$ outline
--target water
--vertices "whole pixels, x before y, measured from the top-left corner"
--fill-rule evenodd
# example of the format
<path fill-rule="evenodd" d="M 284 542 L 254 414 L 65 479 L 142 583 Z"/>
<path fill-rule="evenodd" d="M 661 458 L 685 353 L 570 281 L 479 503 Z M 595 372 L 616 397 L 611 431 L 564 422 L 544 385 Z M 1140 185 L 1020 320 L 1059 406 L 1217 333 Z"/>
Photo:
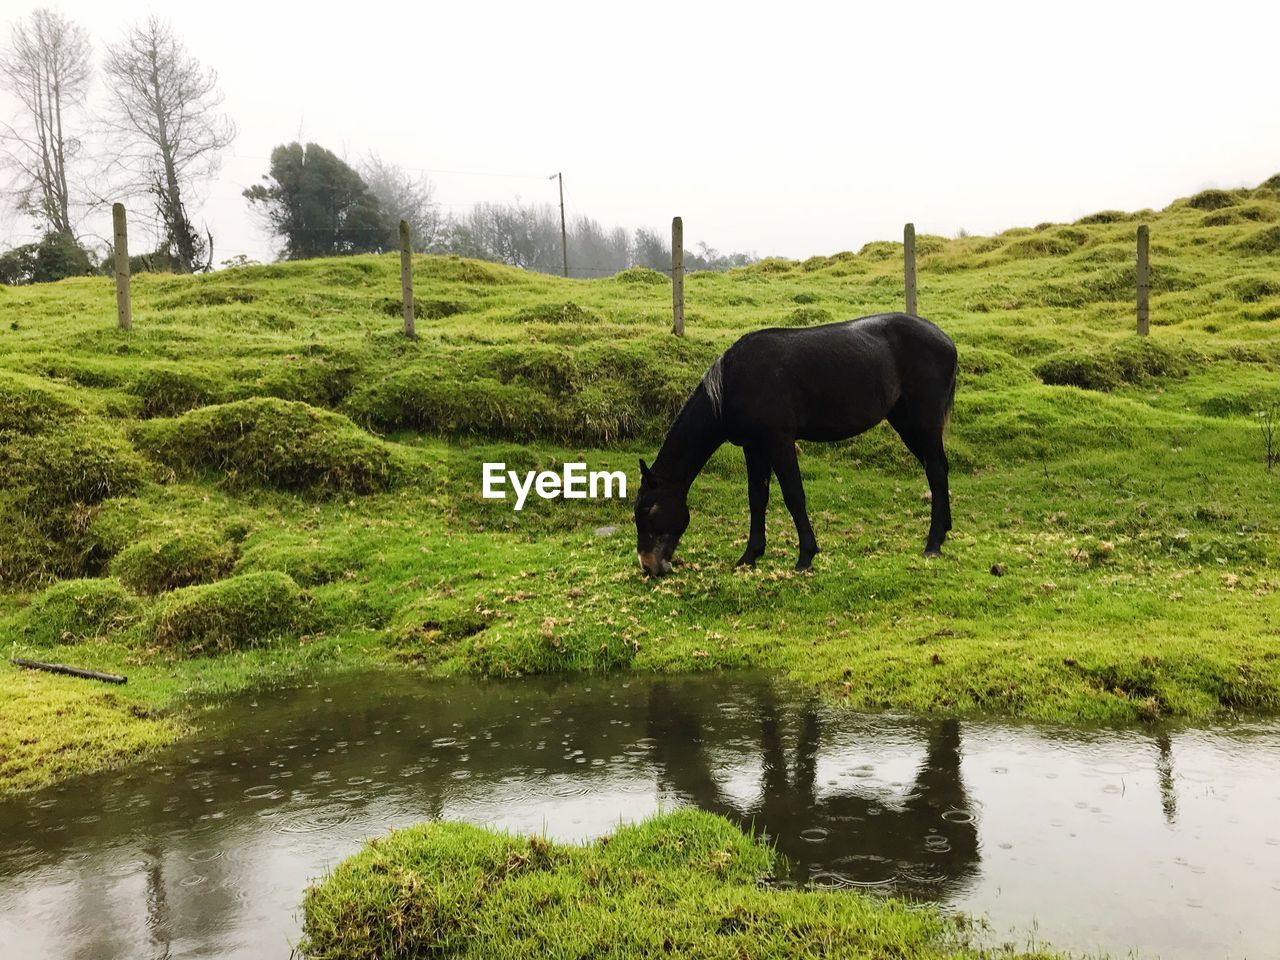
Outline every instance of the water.
<path fill-rule="evenodd" d="M 993 939 L 1025 946 L 1031 935 L 1060 947 L 1176 958 L 1277 956 L 1280 936 L 1280 722 L 1245 723 L 1212 730 L 1098 730 L 847 713 L 749 676 L 450 684 L 379 675 L 245 697 L 214 713 L 201 738 L 128 770 L 86 778 L 0 805 L 0 956 L 8 958 L 287 957 L 300 929 L 299 899 L 306 883 L 358 849 L 361 839 L 428 818 L 457 819 L 571 840 L 594 837 L 665 807 L 692 803 L 764 829 L 786 857 L 779 880 L 902 895 L 990 918 Z"/>

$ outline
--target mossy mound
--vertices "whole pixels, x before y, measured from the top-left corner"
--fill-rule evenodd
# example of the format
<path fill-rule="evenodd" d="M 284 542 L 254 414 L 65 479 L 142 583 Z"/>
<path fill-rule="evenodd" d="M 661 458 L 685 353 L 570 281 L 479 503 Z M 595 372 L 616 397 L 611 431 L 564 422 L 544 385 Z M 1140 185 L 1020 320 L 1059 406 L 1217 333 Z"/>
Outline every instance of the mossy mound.
<path fill-rule="evenodd" d="M 1072 253 L 1089 241 L 1090 234 L 1078 228 L 1065 227 L 1049 232 L 1041 232 L 1014 241 L 1006 245 L 1003 250 L 1003 255 L 1010 259 L 1026 259 L 1053 256 L 1065 256 Z"/>
<path fill-rule="evenodd" d="M 1237 202 L 1238 197 L 1234 193 L 1218 189 L 1209 189 L 1196 194 L 1187 200 L 1187 204 L 1192 208 L 1211 211 L 1230 206 Z"/>
<path fill-rule="evenodd" d="M 181 474 L 218 473 L 230 487 L 261 485 L 286 490 L 319 490 L 336 492 L 369 493 L 389 488 L 395 479 L 392 460 L 386 445 L 361 430 L 342 415 L 316 409 L 304 403 L 270 398 L 257 398 L 202 408 L 172 419 L 150 421 L 136 428 L 136 440 L 145 454 Z"/>
<path fill-rule="evenodd" d="M 144 418 L 171 417 L 217 401 L 220 392 L 217 382 L 211 377 L 192 370 L 166 366 L 154 366 L 142 370 L 130 386 L 128 391 L 141 399 L 139 415 Z"/>
<path fill-rule="evenodd" d="M 509 317 L 507 322 L 518 323 L 543 323 L 562 324 L 597 323 L 600 318 L 571 301 L 560 303 L 543 303 L 522 309 Z"/>
<path fill-rule="evenodd" d="M 96 504 L 107 498 L 133 493 L 145 478 L 146 466 L 134 449 L 104 422 L 89 429 L 61 426 L 36 435 L 12 435 L 6 440 L 0 433 L 0 488 L 14 492 L 34 516 L 76 504 Z"/>
<path fill-rule="evenodd" d="M 159 601 L 145 624 L 145 634 L 152 643 L 190 655 L 236 650 L 264 645 L 282 636 L 294 634 L 301 625 L 304 608 L 303 593 L 295 582 L 284 573 L 266 571 L 246 574 L 209 584 L 182 588 L 174 591 Z"/>
<path fill-rule="evenodd" d="M 620 829 L 612 837 L 583 846 L 558 845 L 537 837 L 513 837 L 458 823 L 424 823 L 373 841 L 305 893 L 302 956 L 314 958 L 405 958 L 432 955 L 466 957 L 704 957 L 709 958 L 825 956 L 851 957 L 974 958 L 980 954 L 966 944 L 960 922 L 896 901 L 854 895 L 767 888 L 759 882 L 772 866 L 773 854 L 722 818 L 695 810 L 682 810 Z"/>
<path fill-rule="evenodd" d="M 649 267 L 632 267 L 619 272 L 613 278 L 622 283 L 642 285 L 661 285 L 670 284 L 670 279 L 664 274 Z"/>
<path fill-rule="evenodd" d="M 183 587 L 210 582 L 226 575 L 234 564 L 235 552 L 231 545 L 204 534 L 179 532 L 163 539 L 133 544 L 113 558 L 110 565 L 110 571 L 135 592 L 152 595 Z"/>
<path fill-rule="evenodd" d="M 449 361 L 450 376 L 441 376 L 437 367 L 412 364 L 354 391 L 345 408 L 355 420 L 382 431 L 407 429 L 449 436 L 478 436 L 525 441 L 539 439 L 599 442 L 656 434 L 665 428 L 714 356 L 714 348 L 689 339 L 669 338 L 665 341 L 599 342 L 576 348 L 542 346 L 459 351 Z"/>
<path fill-rule="evenodd" d="M 1120 341 L 1109 347 L 1094 351 L 1084 352 L 1057 353 L 1037 363 L 1033 371 L 1045 384 L 1078 387 L 1089 390 L 1110 391 L 1126 385 L 1139 384 L 1155 378 L 1182 378 L 1188 374 L 1194 357 L 1187 351 L 1145 339 L 1136 339 Z"/>
<path fill-rule="evenodd" d="M 784 319 L 787 326 L 807 326 L 824 324 L 832 321 L 833 317 L 830 311 L 820 307 L 810 306 L 803 306 L 790 311 Z"/>
<path fill-rule="evenodd" d="M 26 611 L 17 617 L 20 636 L 28 642 L 42 646 L 82 642 L 126 628 L 137 621 L 141 607 L 140 602 L 115 579 L 73 579 L 56 583 L 37 596 Z"/>
<path fill-rule="evenodd" d="M 24 433 L 37 433 L 54 425 L 82 416 L 82 411 L 64 393 L 43 382 L 38 378 L 0 369 L 0 438 L 5 432 Z"/>
<path fill-rule="evenodd" d="M 1076 225 L 1100 225 L 1132 221 L 1136 215 L 1116 210 L 1105 210 L 1081 217 L 1075 221 Z"/>
<path fill-rule="evenodd" d="M 1257 256 L 1280 254 L 1280 225 L 1265 228 L 1252 234 L 1237 244 L 1236 249 L 1247 254 Z"/>

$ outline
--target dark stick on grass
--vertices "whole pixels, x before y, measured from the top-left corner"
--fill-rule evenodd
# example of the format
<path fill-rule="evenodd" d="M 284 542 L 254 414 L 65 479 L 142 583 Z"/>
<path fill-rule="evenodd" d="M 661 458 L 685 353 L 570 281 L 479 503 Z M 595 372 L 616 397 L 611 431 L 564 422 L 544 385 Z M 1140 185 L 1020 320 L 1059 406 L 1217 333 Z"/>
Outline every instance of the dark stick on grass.
<path fill-rule="evenodd" d="M 11 663 L 20 667 L 62 674 L 116 684 L 125 684 L 127 680 L 126 676 L 95 671 L 61 664 L 49 663 L 19 658 L 11 658 Z"/>

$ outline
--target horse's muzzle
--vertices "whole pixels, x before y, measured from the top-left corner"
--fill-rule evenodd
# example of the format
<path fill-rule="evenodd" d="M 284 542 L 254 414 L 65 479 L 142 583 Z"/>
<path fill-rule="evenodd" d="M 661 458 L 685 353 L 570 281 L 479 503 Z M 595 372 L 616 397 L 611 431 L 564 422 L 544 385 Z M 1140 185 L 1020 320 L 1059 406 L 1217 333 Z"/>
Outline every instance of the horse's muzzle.
<path fill-rule="evenodd" d="M 655 551 L 645 553 L 637 552 L 640 565 L 645 574 L 651 576 L 662 576 L 672 571 L 672 564 Z"/>

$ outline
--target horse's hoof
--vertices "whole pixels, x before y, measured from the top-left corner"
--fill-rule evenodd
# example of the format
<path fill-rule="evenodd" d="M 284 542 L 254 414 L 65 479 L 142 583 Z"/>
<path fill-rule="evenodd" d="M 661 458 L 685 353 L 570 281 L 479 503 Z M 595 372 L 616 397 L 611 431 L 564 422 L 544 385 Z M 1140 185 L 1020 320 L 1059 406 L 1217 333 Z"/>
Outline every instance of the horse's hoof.
<path fill-rule="evenodd" d="M 804 572 L 812 569 L 812 558 L 801 557 L 797 562 L 794 568 L 796 572 Z"/>
<path fill-rule="evenodd" d="M 735 564 L 735 568 L 754 568 L 756 564 L 756 558 L 743 555 Z"/>
<path fill-rule="evenodd" d="M 940 549 L 926 549 L 923 552 L 923 556 L 927 559 L 939 559 L 943 557 Z"/>

